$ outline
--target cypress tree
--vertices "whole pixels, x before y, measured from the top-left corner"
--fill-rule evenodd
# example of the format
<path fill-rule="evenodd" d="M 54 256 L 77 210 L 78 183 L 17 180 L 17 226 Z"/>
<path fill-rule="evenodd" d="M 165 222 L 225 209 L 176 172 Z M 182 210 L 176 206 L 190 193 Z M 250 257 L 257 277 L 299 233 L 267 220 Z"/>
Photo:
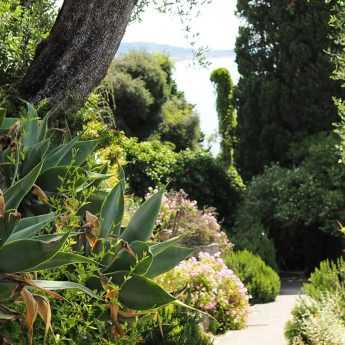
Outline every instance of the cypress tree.
<path fill-rule="evenodd" d="M 218 114 L 219 128 L 219 132 L 221 139 L 221 148 L 220 157 L 225 168 L 228 169 L 232 166 L 234 166 L 234 151 L 236 143 L 236 135 L 237 119 L 234 96 L 234 86 L 229 71 L 224 68 L 220 68 L 213 71 L 210 78 L 215 86 L 217 97 L 216 102 L 216 106 Z"/>
<path fill-rule="evenodd" d="M 288 152 L 290 144 L 300 142 L 308 135 L 332 128 L 332 124 L 337 118 L 337 112 L 332 98 L 341 96 L 341 82 L 332 78 L 334 67 L 334 61 L 328 52 L 336 50 L 337 46 L 331 36 L 333 28 L 330 24 L 334 1 L 314 0 L 238 0 L 237 10 L 239 15 L 246 22 L 241 28 L 236 44 L 237 61 L 241 77 L 236 92 L 238 112 L 238 129 L 239 143 L 236 155 L 238 166 L 242 175 L 247 178 L 262 172 L 264 166 L 276 161 L 285 167 L 290 165 Z"/>

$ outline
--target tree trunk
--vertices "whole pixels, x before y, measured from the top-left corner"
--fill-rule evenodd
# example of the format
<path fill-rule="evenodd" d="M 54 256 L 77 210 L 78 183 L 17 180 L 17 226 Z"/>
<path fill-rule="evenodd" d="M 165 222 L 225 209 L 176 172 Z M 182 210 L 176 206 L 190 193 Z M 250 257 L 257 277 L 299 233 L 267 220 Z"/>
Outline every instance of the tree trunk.
<path fill-rule="evenodd" d="M 46 99 L 51 107 L 53 113 L 77 111 L 83 104 L 86 98 L 105 76 L 108 68 L 114 57 L 124 34 L 137 0 L 65 0 L 49 37 L 38 46 L 35 57 L 22 82 L 20 88 L 21 96 L 33 103 Z"/>

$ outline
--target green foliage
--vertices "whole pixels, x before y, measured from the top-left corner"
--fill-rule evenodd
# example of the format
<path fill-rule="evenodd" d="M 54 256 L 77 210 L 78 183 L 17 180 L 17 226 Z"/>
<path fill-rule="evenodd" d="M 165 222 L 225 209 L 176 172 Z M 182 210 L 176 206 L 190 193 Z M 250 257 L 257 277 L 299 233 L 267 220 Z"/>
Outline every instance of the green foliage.
<path fill-rule="evenodd" d="M 307 282 L 303 287 L 304 292 L 309 296 L 317 300 L 323 295 L 328 292 L 330 293 L 344 289 L 345 275 L 345 263 L 344 259 L 340 258 L 335 262 L 327 260 L 320 263 L 320 267 L 315 269 L 315 270 L 310 276 Z"/>
<path fill-rule="evenodd" d="M 224 258 L 225 262 L 229 268 L 231 268 L 241 280 L 246 287 L 251 298 L 251 303 L 264 303 L 274 301 L 280 291 L 280 279 L 278 275 L 271 267 L 267 266 L 261 258 L 252 254 L 248 250 L 234 252 L 234 253 Z"/>
<path fill-rule="evenodd" d="M 219 219 L 223 220 L 225 226 L 231 225 L 234 220 L 234 213 L 244 188 L 243 182 L 239 175 L 235 174 L 231 174 L 224 170 L 222 164 L 209 153 L 202 151 L 193 152 L 189 150 L 179 153 L 175 168 L 172 172 L 171 186 L 176 190 L 183 189 L 192 199 L 197 201 L 200 207 L 214 207 L 217 211 Z"/>
<path fill-rule="evenodd" d="M 168 56 L 160 54 L 150 54 L 145 52 L 135 51 L 122 57 L 115 59 L 110 68 L 105 83 L 105 94 L 115 119 L 117 128 L 124 131 L 127 136 L 135 136 L 142 140 L 152 135 L 156 138 L 173 143 L 177 151 L 197 147 L 201 137 L 198 115 L 194 111 L 193 106 L 186 101 L 183 93 L 178 91 L 173 76 L 173 64 Z"/>
<path fill-rule="evenodd" d="M 164 104 L 162 109 L 164 120 L 160 125 L 156 134 L 158 135 L 161 141 L 173 143 L 177 152 L 188 149 L 196 149 L 201 141 L 200 123 L 198 115 L 194 112 L 193 106 L 187 103 L 183 96 L 179 95 L 180 96 L 173 96 Z"/>
<path fill-rule="evenodd" d="M 6 0 L 1 2 L 0 7 L 0 88 L 8 84 L 12 85 L 16 83 L 24 74 L 34 56 L 35 51 L 38 45 L 48 34 L 53 24 L 55 14 L 54 1 L 50 0 L 44 0 L 34 1 L 30 7 L 26 7 L 22 5 L 25 2 L 18 0 Z"/>
<path fill-rule="evenodd" d="M 126 138 L 123 143 L 123 147 L 125 154 L 125 158 L 127 163 L 125 169 L 128 179 L 129 191 L 138 196 L 144 197 L 150 187 L 166 185 L 169 179 L 171 173 L 175 171 L 177 155 L 168 144 L 163 144 L 157 140 L 144 142 L 139 143 L 137 140 L 133 139 L 126 140 Z"/>
<path fill-rule="evenodd" d="M 170 306 L 163 309 L 159 314 L 158 320 L 152 319 L 144 319 L 143 322 L 139 322 L 138 327 L 143 337 L 143 345 L 154 345 L 158 344 L 165 345 L 212 345 L 213 343 L 212 337 L 205 333 L 200 324 L 203 319 L 195 313 L 187 312 L 180 307 Z"/>
<path fill-rule="evenodd" d="M 8 204 L 13 208 L 19 208 L 24 215 L 32 215 L 46 213 L 56 206 L 53 205 L 55 199 L 61 199 L 64 193 L 60 193 L 67 183 L 73 180 L 76 194 L 84 189 L 89 189 L 96 186 L 108 176 L 101 173 L 103 168 L 94 164 L 93 171 L 88 171 L 88 163 L 101 140 L 92 140 L 84 141 L 77 137 L 71 140 L 54 136 L 54 132 L 48 131 L 47 120 L 40 120 L 36 110 L 28 103 L 27 109 L 22 111 L 21 118 L 6 118 L 0 126 L 2 142 L 2 148 L 0 173 L 2 177 L 2 184 L 9 188 Z M 20 199 L 13 189 L 23 190 L 23 181 L 35 181 L 35 185 L 26 190 L 25 199 Z M 57 145 L 58 140 L 63 141 Z"/>
<path fill-rule="evenodd" d="M 213 71 L 210 78 L 215 85 L 217 96 L 217 107 L 219 127 L 219 131 L 221 138 L 221 159 L 226 169 L 235 164 L 234 153 L 235 147 L 237 143 L 236 133 L 237 123 L 237 116 L 235 108 L 234 89 L 233 83 L 229 71 L 224 68 L 220 68 Z"/>
<path fill-rule="evenodd" d="M 162 122 L 161 108 L 166 101 L 169 93 L 169 86 L 167 80 L 167 75 L 158 62 L 154 57 L 147 53 L 141 52 L 132 52 L 126 56 L 114 60 L 109 70 L 106 82 L 111 93 L 110 102 L 119 129 L 124 130 L 128 136 L 135 136 L 142 139 L 146 138 L 156 130 L 160 122 Z"/>
<path fill-rule="evenodd" d="M 345 335 L 345 288 L 344 284 L 345 278 L 345 261 L 341 258 L 334 262 L 327 261 L 321 262 L 320 267 L 313 272 L 307 282 L 303 287 L 304 297 L 299 300 L 292 313 L 293 319 L 287 323 L 285 334 L 291 345 L 328 344 L 341 345 L 345 344 L 344 333 Z"/>
<path fill-rule="evenodd" d="M 239 0 L 237 5 L 238 13 L 245 21 L 240 30 L 236 45 L 237 60 L 241 77 L 236 92 L 238 111 L 238 135 L 240 139 L 236 156 L 241 174 L 246 178 L 262 172 L 266 165 L 277 162 L 288 167 L 291 163 L 286 155 L 290 144 L 299 142 L 309 135 L 325 130 L 330 130 L 337 117 L 337 112 L 331 97 L 344 95 L 340 82 L 331 78 L 335 65 L 331 55 L 342 50 L 331 34 L 334 29 L 329 23 L 332 14 L 339 16 L 333 10 L 334 2 L 321 0 L 315 1 L 259 1 Z M 333 53 L 328 55 L 327 50 Z"/>
<path fill-rule="evenodd" d="M 279 264 L 283 268 L 298 268 L 307 267 L 312 270 L 323 258 L 336 256 L 340 249 L 340 242 L 337 238 L 338 234 L 338 221 L 343 222 L 344 214 L 340 211 L 344 202 L 344 167 L 339 162 L 340 157 L 339 148 L 342 144 L 334 135 L 321 134 L 308 138 L 302 144 L 293 146 L 289 156 L 300 166 L 290 169 L 274 166 L 266 169 L 263 175 L 253 178 L 246 191 L 236 216 L 236 223 L 233 240 L 242 249 L 246 248 L 262 257 L 267 263 L 272 264 L 261 251 L 259 243 L 265 237 L 273 240 L 278 253 Z M 291 242 L 295 243 L 294 247 L 288 246 Z M 313 250 L 308 249 L 312 243 Z"/>

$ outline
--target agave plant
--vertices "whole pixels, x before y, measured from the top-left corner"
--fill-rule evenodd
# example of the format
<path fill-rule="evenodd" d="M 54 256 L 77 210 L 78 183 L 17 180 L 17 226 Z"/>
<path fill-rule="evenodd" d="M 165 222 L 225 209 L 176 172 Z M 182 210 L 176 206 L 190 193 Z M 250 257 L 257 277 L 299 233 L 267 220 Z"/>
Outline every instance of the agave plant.
<path fill-rule="evenodd" d="M 146 201 L 136 212 L 125 229 L 121 226 L 124 214 L 124 180 L 121 180 L 106 196 L 102 203 L 97 216 L 86 210 L 84 233 L 87 240 L 87 245 L 96 253 L 102 252 L 101 270 L 98 276 L 91 277 L 87 283 L 88 288 L 104 291 L 104 297 L 109 305 L 113 328 L 114 337 L 122 336 L 121 324 L 123 320 L 147 313 L 155 312 L 159 308 L 171 303 L 181 303 L 173 296 L 167 292 L 155 282 L 154 278 L 170 270 L 192 254 L 194 250 L 177 245 L 179 238 L 175 238 L 156 244 L 150 242 L 157 217 L 160 210 L 163 192 L 159 192 Z"/>
<path fill-rule="evenodd" d="M 33 326 L 38 314 L 46 323 L 46 338 L 50 328 L 51 314 L 49 301 L 44 295 L 49 295 L 55 298 L 61 298 L 59 294 L 52 291 L 64 289 L 79 289 L 92 296 L 97 297 L 92 291 L 81 285 L 71 282 L 35 280 L 30 272 L 34 272 L 59 267 L 67 264 L 88 262 L 91 260 L 76 254 L 62 251 L 70 233 L 52 234 L 42 230 L 53 223 L 56 215 L 52 213 L 31 217 L 23 218 L 17 210 L 27 195 L 33 189 L 38 178 L 41 174 L 46 161 L 42 161 L 35 166 L 22 177 L 14 182 L 11 186 L 0 192 L 0 321 L 9 321 L 23 318 L 14 309 L 14 303 L 21 301 L 26 304 L 26 314 L 25 319 L 28 329 L 29 343 L 32 344 Z"/>
<path fill-rule="evenodd" d="M 102 140 L 96 140 L 82 141 L 77 137 L 56 145 L 56 137 L 53 137 L 47 126 L 48 117 L 42 120 L 38 117 L 37 111 L 28 103 L 26 103 L 27 107 L 26 113 L 20 118 L 10 118 L 0 117 L 0 178 L 0 182 L 2 186 L 12 186 L 29 172 L 43 162 L 39 169 L 35 184 L 31 193 L 26 196 L 21 205 L 21 212 L 27 215 L 41 214 L 49 211 L 48 201 L 50 196 L 58 192 L 64 182 L 66 176 L 70 176 L 71 174 L 86 177 L 77 182 L 76 187 L 81 191 L 87 186 L 95 185 L 110 176 L 100 173 L 93 173 L 86 170 L 86 163 L 87 159 L 95 150 Z"/>

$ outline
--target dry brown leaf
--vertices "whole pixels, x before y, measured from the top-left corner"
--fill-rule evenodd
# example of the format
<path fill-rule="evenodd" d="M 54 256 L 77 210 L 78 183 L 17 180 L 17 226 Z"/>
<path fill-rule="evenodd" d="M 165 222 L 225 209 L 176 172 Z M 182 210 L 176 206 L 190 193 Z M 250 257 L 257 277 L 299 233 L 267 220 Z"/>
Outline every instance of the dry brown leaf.
<path fill-rule="evenodd" d="M 45 328 L 44 343 L 45 345 L 47 343 L 47 339 L 49 332 L 49 330 L 52 330 L 51 320 L 52 318 L 51 307 L 49 302 L 47 298 L 43 296 L 38 295 L 34 295 L 34 297 L 37 303 L 38 307 L 38 313 L 40 317 L 41 317 L 45 324 Z"/>
<path fill-rule="evenodd" d="M 38 185 L 34 184 L 32 191 L 32 194 L 36 196 L 38 200 L 45 204 L 49 204 L 49 200 L 47 195 L 46 194 Z"/>
<path fill-rule="evenodd" d="M 24 302 L 26 306 L 26 317 L 25 319 L 28 330 L 28 332 L 29 344 L 32 345 L 33 339 L 33 326 L 36 320 L 38 313 L 38 305 L 34 297 L 27 289 L 23 288 L 21 292 L 21 295 Z"/>
<path fill-rule="evenodd" d="M 4 195 L 1 189 L 0 190 L 0 216 L 1 218 L 5 216 L 5 202 Z"/>

